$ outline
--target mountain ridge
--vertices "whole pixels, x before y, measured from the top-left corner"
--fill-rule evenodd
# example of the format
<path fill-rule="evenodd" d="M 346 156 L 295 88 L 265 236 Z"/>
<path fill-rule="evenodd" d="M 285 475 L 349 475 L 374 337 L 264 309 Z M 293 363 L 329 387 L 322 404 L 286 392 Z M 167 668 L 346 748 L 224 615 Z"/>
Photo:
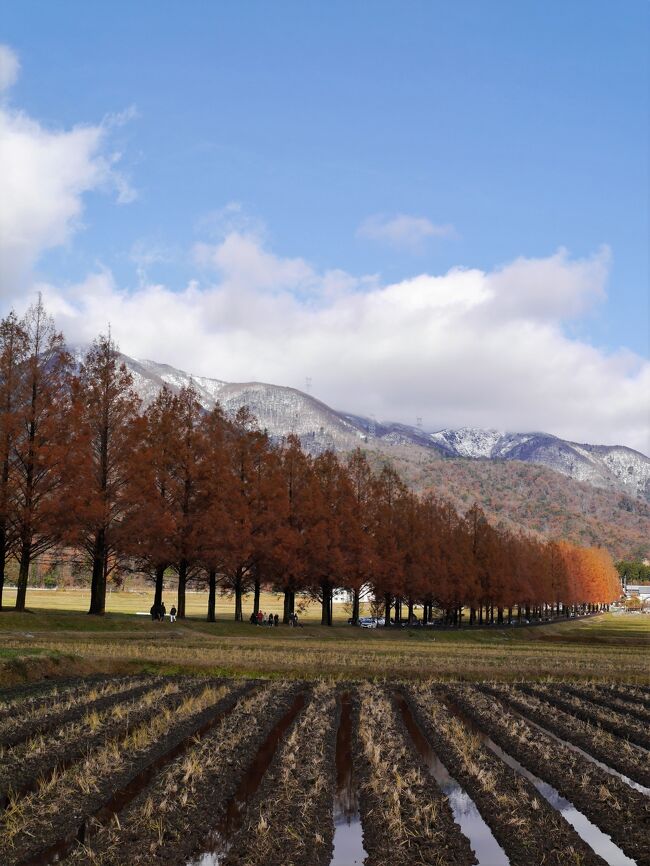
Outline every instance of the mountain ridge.
<path fill-rule="evenodd" d="M 517 461 L 545 466 L 575 481 L 587 482 L 593 486 L 618 491 L 650 501 L 650 458 L 626 446 L 612 446 L 573 442 L 544 432 L 515 433 L 471 427 L 431 431 L 397 422 L 380 422 L 364 416 L 337 410 L 299 389 L 262 382 L 231 383 L 219 379 L 193 375 L 167 364 L 121 355 L 122 359 L 132 375 L 134 388 L 145 404 L 150 403 L 164 383 L 174 391 L 192 383 L 203 406 L 210 410 L 218 401 L 227 414 L 234 414 L 241 406 L 247 406 L 263 428 L 274 438 L 281 438 L 292 432 L 299 436 L 306 450 L 317 453 L 328 448 L 344 452 L 359 446 L 389 452 L 403 448 L 423 449 L 430 456 L 439 459 L 468 459 L 474 461 Z"/>

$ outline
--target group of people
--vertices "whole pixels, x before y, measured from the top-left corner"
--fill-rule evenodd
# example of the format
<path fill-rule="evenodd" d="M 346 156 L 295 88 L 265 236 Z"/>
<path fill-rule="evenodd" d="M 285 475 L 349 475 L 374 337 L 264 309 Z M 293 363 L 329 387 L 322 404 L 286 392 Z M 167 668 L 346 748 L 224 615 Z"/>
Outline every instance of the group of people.
<path fill-rule="evenodd" d="M 167 613 L 165 604 L 162 601 L 160 605 L 153 604 L 150 610 L 150 613 L 152 621 L 164 621 L 165 617 Z M 177 610 L 175 606 L 172 606 L 169 613 L 170 621 L 171 623 L 175 622 L 177 614 Z"/>
<path fill-rule="evenodd" d="M 271 627 L 278 627 L 280 623 L 279 615 L 269 612 L 268 615 L 259 609 L 259 611 L 251 613 L 249 620 L 251 624 L 260 626 L 265 625 Z M 298 627 L 298 615 L 294 613 L 289 613 L 289 626 L 294 627 Z"/>
<path fill-rule="evenodd" d="M 269 612 L 268 617 L 260 610 L 256 613 L 252 611 L 250 618 L 250 623 L 256 625 L 266 625 L 270 627 L 279 626 L 279 618 L 278 614 L 273 614 Z"/>

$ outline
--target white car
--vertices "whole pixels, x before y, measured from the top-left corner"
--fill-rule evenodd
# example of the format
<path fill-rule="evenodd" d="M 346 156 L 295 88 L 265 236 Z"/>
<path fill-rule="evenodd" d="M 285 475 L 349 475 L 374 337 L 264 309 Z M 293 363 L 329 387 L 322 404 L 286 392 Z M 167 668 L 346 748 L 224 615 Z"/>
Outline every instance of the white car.
<path fill-rule="evenodd" d="M 358 622 L 360 627 L 373 629 L 377 628 L 377 619 L 370 617 L 361 617 Z"/>

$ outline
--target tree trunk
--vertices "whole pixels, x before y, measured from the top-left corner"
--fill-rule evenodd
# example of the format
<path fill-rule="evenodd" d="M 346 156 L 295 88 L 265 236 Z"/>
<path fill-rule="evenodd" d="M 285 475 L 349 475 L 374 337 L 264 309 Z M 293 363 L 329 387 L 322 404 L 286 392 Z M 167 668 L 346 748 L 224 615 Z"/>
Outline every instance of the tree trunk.
<path fill-rule="evenodd" d="M 385 621 L 385 627 L 390 627 L 391 599 L 391 595 L 387 592 L 384 597 L 384 605 L 385 611 L 384 615 Z"/>
<path fill-rule="evenodd" d="M 31 556 L 31 540 L 27 541 L 23 541 L 20 559 L 15 610 L 19 612 L 25 612 L 27 585 Z"/>
<path fill-rule="evenodd" d="M 332 590 L 329 582 L 321 582 L 321 592 L 322 596 L 321 603 L 321 625 L 332 626 L 332 619 L 331 621 L 332 614 L 331 599 Z"/>
<path fill-rule="evenodd" d="M 161 606 L 163 598 L 163 590 L 165 566 L 163 565 L 157 565 L 155 572 L 155 583 L 154 606 L 158 608 Z"/>
<path fill-rule="evenodd" d="M 243 621 L 242 604 L 242 574 L 241 569 L 238 569 L 236 575 L 234 584 L 235 596 L 235 613 L 234 615 L 235 621 Z"/>
<path fill-rule="evenodd" d="M 285 587 L 284 591 L 283 612 L 283 623 L 288 624 L 290 620 L 290 616 L 295 612 L 295 591 L 290 587 Z"/>
<path fill-rule="evenodd" d="M 353 589 L 352 619 L 352 624 L 356 626 L 358 623 L 359 618 L 360 598 L 360 589 Z"/>
<path fill-rule="evenodd" d="M 256 576 L 254 584 L 254 602 L 253 611 L 256 616 L 260 608 L 260 593 L 261 589 L 259 580 Z"/>
<path fill-rule="evenodd" d="M 211 569 L 208 575 L 209 589 L 208 598 L 207 621 L 210 622 L 216 622 L 216 570 Z"/>
<path fill-rule="evenodd" d="M 4 520 L 0 522 L 0 610 L 3 610 L 3 592 L 5 579 L 6 559 L 6 524 Z"/>
<path fill-rule="evenodd" d="M 185 618 L 186 612 L 186 585 L 187 579 L 188 563 L 186 559 L 181 559 L 179 563 L 178 572 L 177 612 L 177 617 L 179 620 Z"/>
<path fill-rule="evenodd" d="M 93 548 L 93 553 L 90 606 L 88 613 L 91 615 L 104 615 L 105 611 L 105 597 L 106 593 L 105 572 L 106 551 L 105 536 L 105 532 L 103 528 L 96 530 Z"/>
<path fill-rule="evenodd" d="M 413 599 L 409 596 L 408 603 L 408 621 L 410 626 L 413 622 L 413 617 L 414 613 L 413 606 Z"/>

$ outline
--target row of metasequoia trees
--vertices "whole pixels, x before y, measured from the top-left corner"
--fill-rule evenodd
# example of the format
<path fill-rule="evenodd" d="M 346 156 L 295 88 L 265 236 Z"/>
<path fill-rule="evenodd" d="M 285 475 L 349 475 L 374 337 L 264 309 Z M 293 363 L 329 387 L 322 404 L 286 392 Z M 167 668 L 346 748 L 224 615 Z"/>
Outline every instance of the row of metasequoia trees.
<path fill-rule="evenodd" d="M 216 592 L 232 593 L 236 619 L 242 619 L 242 595 L 253 591 L 256 611 L 263 587 L 284 593 L 285 622 L 293 611 L 297 592 L 320 599 L 323 624 L 331 624 L 333 593 L 339 587 L 352 592 L 354 618 L 358 618 L 360 597 L 367 592 L 389 621 L 412 615 L 414 604 L 423 605 L 426 620 L 440 607 L 451 622 L 459 623 L 465 610 L 470 622 L 510 618 L 514 607 L 528 617 L 571 606 L 606 604 L 619 595 L 620 581 L 607 553 L 504 531 L 489 524 L 477 506 L 463 516 L 433 495 L 421 497 L 409 491 L 389 464 L 374 472 L 362 450 L 342 458 L 329 451 L 310 457 L 294 435 L 277 444 L 258 428 L 245 409 L 228 419 L 219 408 L 206 413 L 191 386 L 175 394 L 164 387 L 144 409 L 110 337 L 99 337 L 81 359 L 73 360 L 40 299 L 21 320 L 11 313 L 0 324 L 0 607 L 7 561 L 12 556 L 18 563 L 16 610 L 25 610 L 30 562 L 51 548 L 73 550 L 84 557 L 92 575 L 90 614 L 103 614 L 110 573 L 127 568 L 147 574 L 155 584 L 155 604 L 162 601 L 164 575 L 173 569 L 178 577 L 177 615 L 184 617 L 187 584 L 208 587 L 208 620 L 214 620 Z"/>

